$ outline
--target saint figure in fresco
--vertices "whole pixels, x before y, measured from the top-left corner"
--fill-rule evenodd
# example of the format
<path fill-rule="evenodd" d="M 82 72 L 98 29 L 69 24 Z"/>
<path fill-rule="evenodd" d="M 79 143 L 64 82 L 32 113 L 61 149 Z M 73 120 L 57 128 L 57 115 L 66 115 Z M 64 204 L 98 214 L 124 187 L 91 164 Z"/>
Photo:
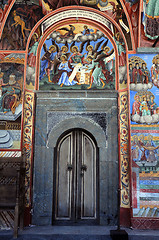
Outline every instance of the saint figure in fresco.
<path fill-rule="evenodd" d="M 89 26 L 85 25 L 84 24 L 84 29 L 82 33 L 84 34 L 82 35 L 89 35 L 94 32 L 94 30 L 87 27 Z"/>
<path fill-rule="evenodd" d="M 145 151 L 144 146 L 144 135 L 141 134 L 140 136 L 135 135 L 133 136 L 133 140 L 131 144 L 131 154 L 132 160 L 137 161 L 146 161 Z"/>
<path fill-rule="evenodd" d="M 84 54 L 81 54 L 79 51 L 77 46 L 73 46 L 72 49 L 73 54 L 72 55 L 70 58 L 69 62 L 72 63 L 77 63 L 75 64 L 79 63 L 83 63 L 84 58 Z"/>
<path fill-rule="evenodd" d="M 119 66 L 125 66 L 126 64 L 126 54 L 125 45 L 122 38 L 121 39 L 121 35 L 118 31 L 113 38 L 115 40 L 118 51 L 119 59 Z"/>
<path fill-rule="evenodd" d="M 17 106 L 21 103 L 21 89 L 19 85 L 17 84 L 15 79 L 16 77 L 16 76 L 12 74 L 9 76 L 9 80 L 7 84 L 3 84 L 0 86 L 1 90 L 0 101 L 0 112 L 2 112 L 6 113 L 10 111 L 14 114 Z"/>
<path fill-rule="evenodd" d="M 143 0 L 144 4 L 143 3 L 144 13 L 144 17 L 143 22 L 145 34 L 145 36 L 152 40 L 157 39 L 153 46 L 154 48 L 156 44 L 159 39 L 159 1 L 157 0 Z"/>
<path fill-rule="evenodd" d="M 105 80 L 108 84 L 108 82 L 112 81 L 112 76 L 110 74 L 111 69 L 110 64 L 112 64 L 112 61 L 114 57 L 114 50 L 113 48 L 110 52 L 110 48 L 107 46 L 105 46 L 101 53 L 101 55 L 100 53 L 94 61 L 93 59 L 91 66 L 89 64 L 89 68 L 93 69 L 90 85 L 88 88 L 89 90 L 92 86 L 92 83 L 96 84 L 98 86 L 102 85 L 102 89 L 105 85 Z"/>
<path fill-rule="evenodd" d="M 87 59 L 89 63 L 87 66 L 87 69 L 90 71 L 91 75 L 90 82 L 90 86 L 86 89 L 90 89 L 92 87 L 92 83 L 93 83 L 98 86 L 100 86 L 102 82 L 102 89 L 105 85 L 105 84 L 103 80 L 106 80 L 102 71 L 102 65 L 101 67 L 99 63 L 94 61 L 94 59 L 90 56 L 88 56 Z"/>
<path fill-rule="evenodd" d="M 37 33 L 34 33 L 33 38 L 32 36 L 33 40 L 34 43 L 33 44 L 29 49 L 28 63 L 29 67 L 35 67 L 36 61 L 36 55 L 39 42 L 39 40 L 42 38 L 39 38 Z"/>
<path fill-rule="evenodd" d="M 43 78 L 46 73 L 47 73 L 49 83 L 50 82 L 52 82 L 50 78 L 50 71 L 53 70 L 54 58 L 57 50 L 55 45 L 51 45 L 49 48 L 49 50 L 47 50 L 46 44 L 43 45 L 44 47 L 45 52 L 41 59 L 41 66 L 40 77 L 40 81 Z"/>
<path fill-rule="evenodd" d="M 147 100 L 145 95 L 143 95 L 142 99 L 143 97 L 143 101 L 142 101 L 139 109 L 140 109 L 142 116 L 146 116 L 149 115 L 150 116 L 151 115 L 150 111 L 148 107 Z"/>
<path fill-rule="evenodd" d="M 143 146 L 145 145 L 145 139 L 144 141 L 145 137 L 142 133 L 139 137 L 139 143 L 138 141 L 139 145 L 139 150 L 140 148 L 139 152 L 140 158 L 139 156 L 140 161 L 146 161 L 145 150 Z"/>
<path fill-rule="evenodd" d="M 148 68 L 147 68 L 145 63 L 142 63 L 142 69 L 141 67 L 142 75 L 142 83 L 145 84 L 143 83 L 148 84 L 150 81 L 150 74 Z"/>
<path fill-rule="evenodd" d="M 147 139 L 148 139 L 146 144 L 144 148 L 146 149 L 145 152 L 146 157 L 147 161 L 148 162 L 152 162 L 157 161 L 157 155 L 156 157 L 157 151 L 157 149 L 159 146 L 157 148 L 153 140 L 153 136 L 152 135 L 148 135 Z"/>
<path fill-rule="evenodd" d="M 154 98 L 155 98 L 152 94 L 149 98 L 148 105 L 150 109 L 151 113 L 151 115 L 154 114 L 156 114 L 156 110 L 158 107 L 158 105 L 154 102 Z"/>
<path fill-rule="evenodd" d="M 136 94 L 134 98 L 135 100 L 132 107 L 132 115 L 138 114 L 139 116 L 140 112 L 140 105 L 141 105 L 140 101 L 140 97 L 137 95 Z"/>
<path fill-rule="evenodd" d="M 59 84 L 61 88 L 64 84 L 66 86 L 71 86 L 76 84 L 78 82 L 73 81 L 75 80 L 70 81 L 68 74 L 71 70 L 68 65 L 67 57 L 66 55 L 62 55 L 61 58 L 61 63 L 58 68 L 59 72 L 60 74 L 61 72 L 61 75 L 58 82 L 58 86 Z"/>
<path fill-rule="evenodd" d="M 130 83 L 133 83 L 133 66 L 131 62 L 129 65 L 129 71 Z"/>
<path fill-rule="evenodd" d="M 142 73 L 142 72 L 139 66 L 139 65 L 138 61 L 135 65 L 135 68 L 134 66 L 132 74 L 133 78 L 133 83 L 138 84 L 136 83 L 141 83 Z"/>
<path fill-rule="evenodd" d="M 153 82 L 155 86 L 159 87 L 159 57 L 157 54 L 157 57 L 155 56 L 152 61 L 153 65 L 152 63 L 151 72 L 152 77 L 151 77 Z"/>
<path fill-rule="evenodd" d="M 138 137 L 139 136 L 135 135 L 133 136 L 133 140 L 131 144 L 131 156 L 132 160 L 137 161 L 139 161 L 141 156 L 141 152 L 139 146 L 139 142 Z"/>

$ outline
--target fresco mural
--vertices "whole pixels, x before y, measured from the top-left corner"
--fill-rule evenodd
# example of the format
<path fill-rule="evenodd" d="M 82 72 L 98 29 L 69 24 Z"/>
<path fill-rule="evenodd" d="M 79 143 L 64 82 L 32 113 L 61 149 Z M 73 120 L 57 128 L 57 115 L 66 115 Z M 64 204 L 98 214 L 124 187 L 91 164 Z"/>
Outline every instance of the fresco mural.
<path fill-rule="evenodd" d="M 41 7 L 42 5 L 43 13 L 45 13 L 46 14 L 50 12 L 59 8 L 68 6 L 72 5 L 83 6 L 91 7 L 99 10 L 106 13 L 108 15 L 114 20 L 118 23 L 122 30 L 127 40 L 129 50 L 130 49 L 132 49 L 132 45 L 130 35 L 130 31 L 126 15 L 120 2 L 116 0 L 106 0 L 108 1 L 102 0 L 63 0 L 59 1 L 55 0 L 41 0 L 40 3 Z"/>
<path fill-rule="evenodd" d="M 138 31 L 139 27 L 138 27 L 139 11 L 139 7 L 140 1 L 138 0 L 123 0 L 124 3 L 126 8 L 131 22 L 133 35 L 134 39 L 135 48 L 136 47 L 138 46 Z"/>
<path fill-rule="evenodd" d="M 152 217 L 156 218 L 159 217 L 158 192 L 159 170 L 159 123 L 159 102 L 158 97 L 159 93 L 158 86 L 158 55 L 152 54 L 137 54 L 133 56 L 130 54 L 129 63 L 130 94 L 131 122 L 131 149 L 132 171 L 132 178 L 133 184 L 132 188 L 133 192 L 133 217 Z"/>
<path fill-rule="evenodd" d="M 11 3 L 11 0 L 2 0 L 4 1 L 0 1 L 0 28 L 2 24 L 2 22 L 3 20 L 8 8 L 10 3 Z"/>
<path fill-rule="evenodd" d="M 74 24 L 72 25 L 67 25 L 53 32 L 45 42 L 42 49 L 41 54 L 40 70 L 39 79 L 39 89 L 41 90 L 48 89 L 50 90 L 57 89 L 115 89 L 115 53 L 112 45 L 110 41 L 102 32 L 95 28 L 87 25 L 81 24 Z M 120 51 L 119 57 L 119 61 L 121 65 L 125 64 L 125 53 L 124 48 Z M 119 35 L 116 35 L 116 42 L 120 41 L 119 40 Z"/>
<path fill-rule="evenodd" d="M 130 89 L 130 98 L 131 118 L 132 124 L 138 123 L 143 124 L 151 124 L 158 123 L 159 121 L 159 103 L 158 96 L 159 92 L 158 87 L 158 67 L 159 55 L 149 54 L 150 55 L 145 54 L 141 54 L 139 55 L 131 56 L 129 59 L 129 67 Z"/>
<path fill-rule="evenodd" d="M 2 36 L 0 42 L 0 49 L 9 50 L 13 49 L 16 50 L 21 50 L 25 49 L 26 45 L 27 39 L 31 31 L 31 30 L 34 26 L 43 16 L 41 8 L 36 1 L 35 5 L 34 1 L 17 1 L 13 6 L 10 12 L 4 27 Z"/>
<path fill-rule="evenodd" d="M 27 67 L 26 72 L 26 88 L 29 89 L 33 90 L 35 85 L 35 75 L 36 59 L 37 50 L 39 43 L 39 42 L 42 36 L 39 36 L 39 32 L 41 31 L 38 31 L 34 33 L 31 39 L 31 40 L 28 51 Z"/>
<path fill-rule="evenodd" d="M 26 44 L 31 31 L 37 22 L 46 15 L 54 10 L 64 7 L 75 6 L 83 6 L 93 8 L 94 14 L 96 9 L 109 16 L 117 23 L 124 35 L 127 43 L 128 50 L 135 50 L 134 45 L 137 49 L 138 37 L 140 38 L 140 47 L 159 47 L 158 16 L 158 0 L 122 0 L 123 6 L 119 0 L 31 0 L 24 1 L 22 0 L 16 0 L 6 20 L 0 42 L 0 149 L 3 156 L 20 154 L 21 144 L 25 148 L 27 153 L 26 202 L 27 207 L 31 207 L 30 185 L 31 187 L 31 164 L 33 155 L 34 109 L 34 95 L 35 83 L 36 57 L 38 45 L 45 31 L 43 33 L 41 26 L 36 29 L 32 36 L 29 49 L 26 49 Z M 159 217 L 158 196 L 159 170 L 158 160 L 159 152 L 159 102 L 158 98 L 159 94 L 159 56 L 156 54 L 130 54 L 129 59 L 130 101 L 131 135 L 131 149 L 133 204 L 133 217 Z M 62 90 L 71 89 L 94 90 L 103 89 L 114 90 L 116 85 L 115 78 L 116 78 L 115 71 L 116 61 L 113 46 L 111 42 L 106 35 L 94 27 L 80 22 L 80 23 L 69 23 L 60 27 L 50 34 L 43 45 L 41 50 L 39 72 L 39 90 Z M 118 52 L 119 72 L 119 89 L 125 91 L 120 91 L 119 95 L 120 125 L 120 136 L 121 190 L 121 206 L 124 208 L 130 208 L 129 155 L 128 147 L 129 143 L 129 134 L 128 130 L 129 126 L 128 106 L 127 77 L 127 63 L 125 42 L 119 30 L 109 21 L 105 18 L 106 22 L 111 24 L 109 29 L 116 44 Z M 0 1 L 0 27 L 10 4 L 12 0 L 4 1 Z M 25 90 L 24 111 L 24 132 L 21 138 L 21 121 L 23 90 Z M 138 35 L 139 6 L 141 2 L 141 36 Z M 23 89 L 24 75 L 24 64 L 26 64 L 26 82 L 25 89 Z M 24 50 L 28 54 L 26 63 L 25 59 Z M 126 9 L 129 16 L 128 19 L 124 11 Z M 133 38 L 133 45 L 131 41 L 131 35 Z M 130 22 L 133 28 L 129 27 Z M 93 11 L 89 13 L 93 16 Z"/>
<path fill-rule="evenodd" d="M 159 18 L 159 1 L 157 0 L 145 0 L 141 1 L 142 6 L 141 9 L 142 9 L 141 14 L 141 28 L 140 47 L 159 47 L 159 22 L 158 24 Z"/>
<path fill-rule="evenodd" d="M 24 54 L 18 54 L 10 53 L 12 54 L 5 53 L 7 54 L 0 54 L 0 148 L 20 148 L 21 130 L 20 132 L 21 125 L 22 103 L 23 82 L 24 66 Z"/>
<path fill-rule="evenodd" d="M 154 125 L 150 128 L 149 126 L 142 125 L 140 126 L 132 126 L 131 131 L 131 152 L 133 176 L 133 190 L 134 194 L 133 201 L 133 213 L 134 217 L 155 217 L 155 218 L 159 217 L 159 200 L 158 196 L 159 190 L 158 192 L 159 172 L 159 158 L 158 160 L 159 152 L 159 125 Z"/>

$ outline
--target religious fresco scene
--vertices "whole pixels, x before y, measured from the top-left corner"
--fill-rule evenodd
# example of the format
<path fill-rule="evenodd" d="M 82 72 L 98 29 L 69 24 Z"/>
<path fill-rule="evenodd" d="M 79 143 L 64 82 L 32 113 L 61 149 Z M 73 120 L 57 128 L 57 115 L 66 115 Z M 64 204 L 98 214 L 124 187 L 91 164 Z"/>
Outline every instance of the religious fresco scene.
<path fill-rule="evenodd" d="M 7 50 L 24 50 L 26 47 L 26 43 L 29 35 L 32 29 L 37 22 L 44 16 L 41 9 L 37 3 L 35 5 L 34 1 L 16 1 L 10 12 L 4 27 L 1 39 L 0 40 L 0 49 Z"/>
<path fill-rule="evenodd" d="M 159 124 L 158 126 L 159 118 L 159 101 L 158 94 L 159 96 L 158 76 L 159 70 L 158 65 L 159 59 L 159 55 L 151 54 L 140 54 L 129 57 L 129 62 L 130 92 L 131 129 L 131 152 L 133 184 L 133 190 L 134 194 L 133 199 L 133 215 L 136 217 L 159 217 L 158 191 L 159 171 Z"/>
<path fill-rule="evenodd" d="M 47 39 L 44 44 L 42 49 L 41 54 L 39 81 L 39 89 L 42 90 L 46 89 L 50 90 L 57 89 L 115 89 L 115 53 L 112 45 L 109 39 L 100 31 L 87 25 L 81 24 L 75 24 L 71 25 L 67 25 L 53 32 Z M 124 58 L 124 65 L 125 63 L 125 49 L 122 53 L 124 56 L 121 56 L 121 65 Z"/>
<path fill-rule="evenodd" d="M 8 53 L 4 54 L 0 54 L 0 130 L 0 148 L 13 148 L 18 149 L 20 148 L 21 132 L 21 125 L 22 103 L 23 90 L 24 60 L 24 54 L 17 54 L 13 53 L 9 54 Z"/>
<path fill-rule="evenodd" d="M 142 11 L 141 12 L 141 28 L 140 43 L 140 47 L 159 47 L 159 1 L 157 0 L 143 0 L 140 2 Z"/>
<path fill-rule="evenodd" d="M 159 101 L 158 97 L 159 91 L 159 70 L 158 66 L 159 60 L 159 55 L 151 54 L 145 55 L 147 54 L 143 54 L 132 56 L 129 59 L 129 66 L 130 88 L 130 98 L 131 124 L 137 124 L 135 123 L 144 124 L 154 124 L 159 122 Z"/>
<path fill-rule="evenodd" d="M 47 12 L 47 13 L 53 10 L 55 10 L 62 7 L 66 7 L 71 5 L 84 6 L 94 8 L 106 13 L 109 16 L 118 23 L 122 30 L 127 40 L 129 49 L 132 49 L 132 44 L 130 38 L 130 30 L 128 26 L 128 23 L 127 18 L 123 9 L 123 7 L 120 2 L 121 1 L 113 0 L 106 0 L 108 1 L 102 0 L 59 0 L 61 1 L 53 0 L 43 0 L 41 1 L 40 1 L 42 6 L 43 12 Z"/>
<path fill-rule="evenodd" d="M 32 188 L 33 184 L 32 179 L 34 156 L 34 142 L 37 134 L 44 148 L 46 144 L 47 134 L 43 129 L 36 125 L 34 121 L 36 117 L 36 93 L 43 93 L 52 91 L 50 95 L 55 91 L 61 93 L 68 92 L 72 95 L 80 90 L 87 94 L 95 91 L 95 95 L 102 90 L 104 94 L 118 92 L 118 101 L 119 117 L 118 121 L 119 135 L 118 145 L 119 151 L 119 164 L 121 168 L 120 176 L 121 190 L 121 208 L 132 211 L 132 219 L 159 219 L 159 50 L 159 0 L 35 0 L 2 0 L 0 4 L 0 156 L 20 156 L 24 148 L 26 153 L 25 206 L 28 212 L 28 226 L 31 222 L 29 218 L 33 202 Z M 68 22 L 73 10 L 85 13 L 90 11 L 90 17 L 79 16 L 80 20 L 78 23 L 78 17 Z M 99 23 L 93 15 L 98 14 L 104 18 L 106 23 L 101 22 L 101 29 L 106 29 L 107 35 L 98 29 Z M 62 19 L 54 20 L 55 16 L 62 12 Z M 64 16 L 66 10 L 70 10 L 65 20 Z M 103 108 L 99 105 L 95 107 L 100 111 Z M 38 116 L 44 116 L 41 109 Z M 102 125 L 106 124 L 103 120 L 99 119 Z M 82 18 L 88 19 L 86 24 Z M 121 218 L 124 223 L 125 214 Z M 115 48 L 118 53 L 115 58 Z M 58 111 L 51 115 L 58 115 Z M 84 114 L 88 113 L 88 108 Z M 44 209 L 40 205 L 39 209 Z M 63 26 L 60 21 L 64 22 Z"/>
<path fill-rule="evenodd" d="M 131 147 L 132 169 L 133 193 L 133 217 L 152 217 L 159 218 L 159 200 L 158 195 L 159 191 L 158 187 L 159 177 L 159 125 L 152 125 L 152 128 L 145 125 L 133 125 L 131 128 Z"/>

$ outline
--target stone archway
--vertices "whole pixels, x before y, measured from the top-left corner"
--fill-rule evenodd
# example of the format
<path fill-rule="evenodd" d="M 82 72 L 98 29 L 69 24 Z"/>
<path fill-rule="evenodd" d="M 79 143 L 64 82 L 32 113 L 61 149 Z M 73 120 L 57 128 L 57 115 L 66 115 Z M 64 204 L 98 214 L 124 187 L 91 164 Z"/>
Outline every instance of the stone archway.
<path fill-rule="evenodd" d="M 73 102 L 79 101 L 76 111 L 69 112 L 73 107 L 71 103 L 73 99 L 69 100 L 69 108 L 66 110 L 64 103 L 67 99 L 55 98 L 53 99 L 45 93 L 39 92 L 37 95 L 36 116 L 35 129 L 35 145 L 34 168 L 33 197 L 33 223 L 38 225 L 47 224 L 52 224 L 53 193 L 54 163 L 54 159 L 55 148 L 57 141 L 61 135 L 70 129 L 84 129 L 92 135 L 96 141 L 99 154 L 99 202 L 99 218 L 100 224 L 108 225 L 116 224 L 117 220 L 117 199 L 118 177 L 118 139 L 117 106 L 117 94 L 112 92 L 108 99 L 104 97 L 108 94 L 105 93 L 101 99 L 93 99 L 88 97 L 84 100 L 87 105 L 87 109 L 78 109 L 78 106 L 82 104 L 83 99 L 75 98 L 74 96 Z M 59 111 L 56 110 L 57 105 L 61 106 Z M 52 103 L 46 106 L 46 102 L 52 101 Z M 95 94 L 101 95 L 101 91 Z M 100 104 L 100 108 L 99 110 L 98 104 Z M 44 134 L 45 136 L 45 143 L 44 140 Z"/>

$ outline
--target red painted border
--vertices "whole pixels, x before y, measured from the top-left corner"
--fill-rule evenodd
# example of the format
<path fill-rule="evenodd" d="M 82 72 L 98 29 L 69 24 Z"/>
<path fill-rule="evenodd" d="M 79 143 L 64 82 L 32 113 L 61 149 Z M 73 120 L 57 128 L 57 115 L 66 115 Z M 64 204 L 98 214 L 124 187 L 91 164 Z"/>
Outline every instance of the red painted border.
<path fill-rule="evenodd" d="M 153 218 L 132 218 L 131 220 L 131 224 L 132 228 L 139 229 L 151 229 L 158 230 L 159 228 L 159 219 L 155 218 L 157 219 Z"/>
<path fill-rule="evenodd" d="M 130 208 L 120 208 L 120 225 L 123 227 L 130 227 L 131 225 L 131 220 L 130 222 L 131 218 Z"/>
<path fill-rule="evenodd" d="M 140 42 L 141 38 L 140 40 L 141 34 L 141 12 L 143 4 L 143 0 L 140 0 L 139 13 L 139 22 L 138 27 L 139 25 L 138 32 L 138 47 L 140 47 Z"/>

